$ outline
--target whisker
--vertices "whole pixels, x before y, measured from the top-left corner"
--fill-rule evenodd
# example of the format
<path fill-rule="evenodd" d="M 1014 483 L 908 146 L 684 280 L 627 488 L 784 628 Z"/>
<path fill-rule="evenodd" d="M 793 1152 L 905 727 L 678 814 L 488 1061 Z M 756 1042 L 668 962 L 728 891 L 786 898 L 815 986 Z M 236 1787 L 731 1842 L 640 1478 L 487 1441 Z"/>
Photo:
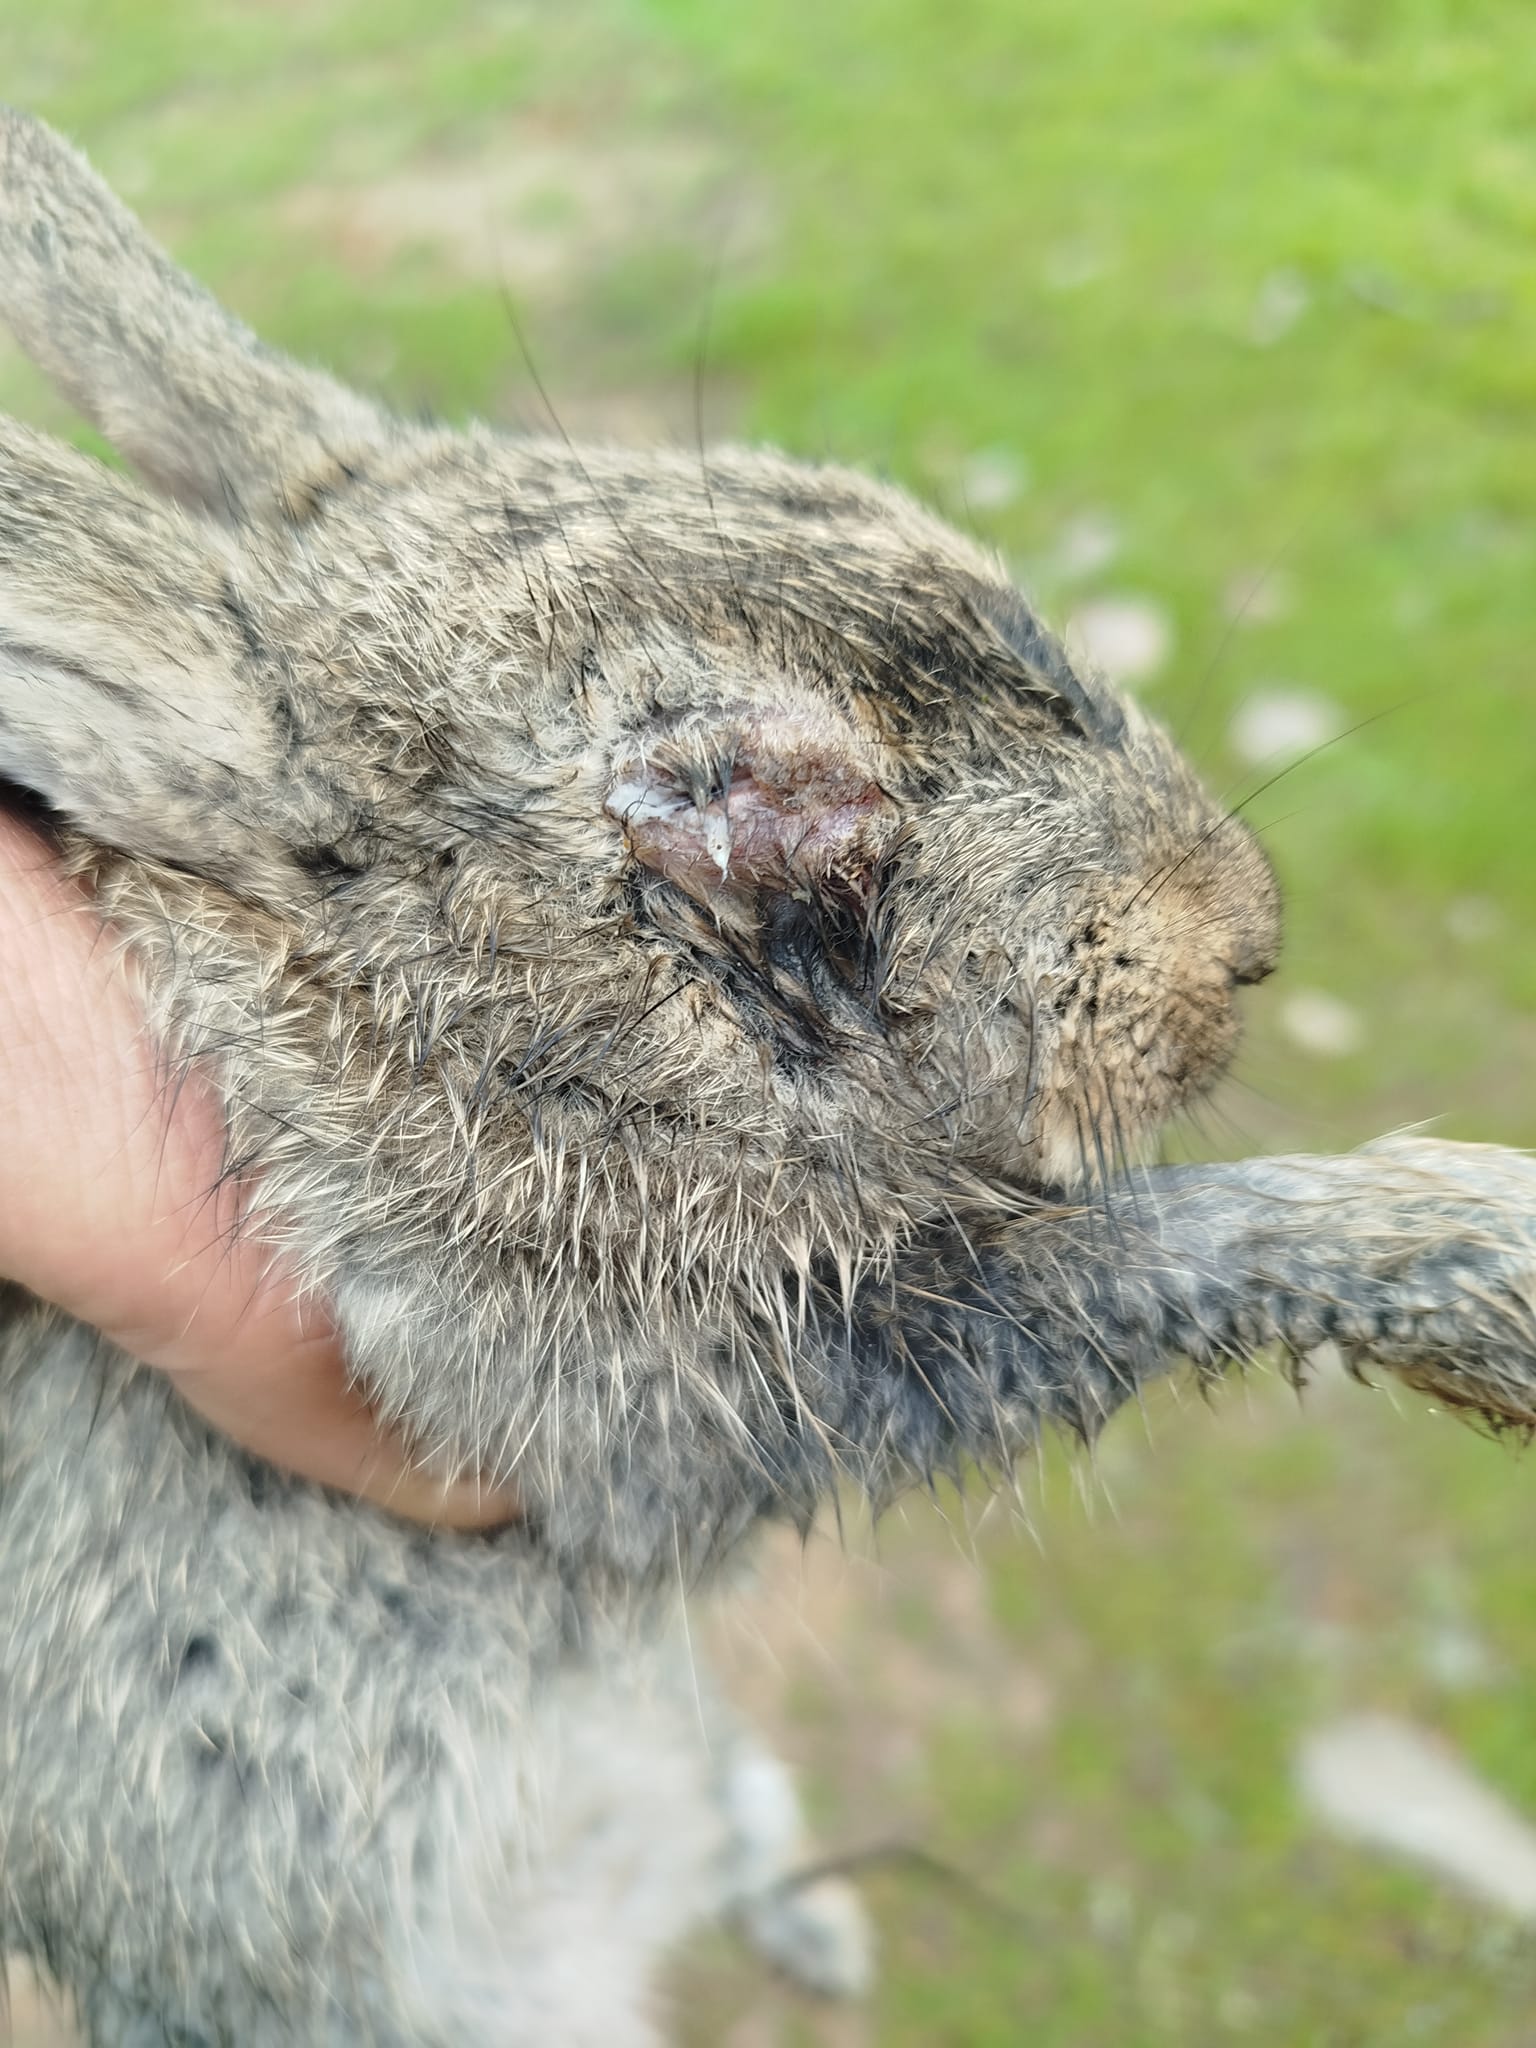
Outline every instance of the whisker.
<path fill-rule="evenodd" d="M 525 368 L 550 421 L 596 503 L 600 507 L 636 566 L 667 603 L 675 603 L 676 595 L 664 582 L 653 563 L 642 554 L 604 492 L 599 487 L 554 406 L 533 357 L 508 287 L 503 283 L 499 288 L 502 305 L 518 347 Z"/>
<path fill-rule="evenodd" d="M 1403 704 L 1394 705 L 1372 714 L 1312 747 L 1269 776 L 1212 822 L 1177 860 L 1150 876 L 1125 908 L 1127 913 L 1149 896 L 1153 901 L 1175 876 L 1216 834 L 1242 815 L 1247 806 L 1275 787 L 1295 770 L 1314 760 L 1334 746 L 1403 709 L 1414 700 L 1404 700 Z"/>
<path fill-rule="evenodd" d="M 1277 571 L 1294 552 L 1302 536 L 1320 515 L 1321 499 L 1310 504 L 1284 535 L 1245 590 L 1239 606 L 1231 612 L 1199 674 L 1194 696 L 1175 730 L 1175 737 L 1181 748 L 1185 745 L 1195 722 L 1203 708 L 1221 664 L 1237 633 L 1260 596 L 1271 583 Z"/>
<path fill-rule="evenodd" d="M 1341 742 L 1408 708 L 1421 699 L 1409 698 L 1370 714 L 1312 747 L 1290 761 L 1258 785 L 1231 808 L 1229 816 L 1238 817 L 1257 798 L 1276 786 L 1295 770 L 1311 762 Z"/>

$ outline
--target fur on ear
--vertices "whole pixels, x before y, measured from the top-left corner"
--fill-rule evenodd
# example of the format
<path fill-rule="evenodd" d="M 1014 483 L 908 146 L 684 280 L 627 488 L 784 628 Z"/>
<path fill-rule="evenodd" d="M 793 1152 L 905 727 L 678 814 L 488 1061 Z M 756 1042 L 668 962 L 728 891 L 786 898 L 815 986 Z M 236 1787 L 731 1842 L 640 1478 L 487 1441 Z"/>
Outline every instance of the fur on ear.
<path fill-rule="evenodd" d="M 286 903 L 293 897 L 293 846 L 335 838 L 340 798 L 284 761 L 271 708 L 241 637 L 246 605 L 238 565 L 216 531 L 199 527 L 86 456 L 12 422 L 0 420 L 0 776 L 29 789 L 96 839 L 222 879 L 237 893 Z"/>
<path fill-rule="evenodd" d="M 302 517 L 356 464 L 393 434 L 385 414 L 322 374 L 299 367 L 264 346 L 169 260 L 75 150 L 42 123 L 0 107 L 0 312 L 22 346 L 59 388 L 151 482 L 187 504 L 230 518 Z"/>

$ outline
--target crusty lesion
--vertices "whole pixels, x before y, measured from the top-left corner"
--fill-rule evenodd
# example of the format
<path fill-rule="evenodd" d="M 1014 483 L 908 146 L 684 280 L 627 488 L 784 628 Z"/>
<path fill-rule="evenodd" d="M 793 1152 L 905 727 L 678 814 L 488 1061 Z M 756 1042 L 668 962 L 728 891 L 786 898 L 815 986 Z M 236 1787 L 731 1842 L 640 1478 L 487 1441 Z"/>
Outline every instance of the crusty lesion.
<path fill-rule="evenodd" d="M 880 855 L 897 825 L 898 810 L 878 779 L 878 765 L 861 751 L 858 734 L 826 711 L 808 708 L 772 713 L 744 705 L 651 734 L 616 766 L 604 808 L 623 830 L 626 848 L 636 861 L 707 905 L 748 902 L 766 891 L 869 899 Z"/>

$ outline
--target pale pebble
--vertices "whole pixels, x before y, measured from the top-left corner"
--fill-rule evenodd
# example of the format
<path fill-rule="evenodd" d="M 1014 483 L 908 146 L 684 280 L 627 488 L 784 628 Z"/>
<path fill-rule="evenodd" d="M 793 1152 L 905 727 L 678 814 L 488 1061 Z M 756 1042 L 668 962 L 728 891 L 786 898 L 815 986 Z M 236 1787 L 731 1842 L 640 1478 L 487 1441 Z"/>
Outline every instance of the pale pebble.
<path fill-rule="evenodd" d="M 1272 346 L 1291 332 L 1306 312 L 1311 302 L 1311 293 L 1305 279 L 1294 269 L 1280 269 L 1270 273 L 1261 281 L 1251 309 L 1248 324 L 1248 338 L 1257 346 Z"/>
<path fill-rule="evenodd" d="M 1316 1057 L 1329 1058 L 1346 1057 L 1360 1048 L 1365 1038 L 1364 1024 L 1359 1012 L 1335 996 L 1319 990 L 1301 989 L 1293 992 L 1281 1007 L 1280 1020 L 1287 1037 L 1300 1049 Z"/>
<path fill-rule="evenodd" d="M 1173 643 L 1172 624 L 1164 607 L 1149 599 L 1126 595 L 1091 599 L 1077 608 L 1067 622 L 1066 637 L 1069 648 L 1106 673 L 1113 681 L 1126 685 L 1144 684 L 1154 679 L 1167 662 Z"/>
<path fill-rule="evenodd" d="M 1290 615 L 1294 607 L 1294 587 L 1291 579 L 1282 568 L 1271 566 L 1240 571 L 1230 578 L 1223 593 L 1223 612 L 1231 624 L 1252 627 L 1275 623 Z"/>
<path fill-rule="evenodd" d="M 1447 1620 L 1438 1622 L 1425 1631 L 1419 1642 L 1419 1663 L 1426 1675 L 1446 1691 L 1465 1692 L 1479 1689 L 1487 1685 L 1494 1675 L 1495 1663 L 1488 1644 L 1464 1623 Z"/>
<path fill-rule="evenodd" d="M 1297 1762 L 1298 1782 L 1305 1805 L 1332 1830 L 1355 1841 L 1411 1859 L 1462 1890 L 1526 1921 L 1536 1921 L 1536 1829 L 1442 1740 L 1408 1722 L 1382 1714 L 1349 1715 L 1312 1732 L 1301 1745 Z"/>
<path fill-rule="evenodd" d="M 1445 927 L 1450 936 L 1464 944 L 1482 943 L 1497 937 L 1503 929 L 1504 919 L 1500 907 L 1488 897 L 1466 896 L 1455 900 L 1447 906 L 1444 917 Z"/>
<path fill-rule="evenodd" d="M 1090 511 L 1074 517 L 1062 529 L 1048 559 L 1049 570 L 1060 580 L 1076 581 L 1100 574 L 1115 560 L 1121 550 L 1122 538 L 1118 524 L 1105 513 Z"/>
<path fill-rule="evenodd" d="M 977 451 L 965 459 L 960 468 L 959 483 L 964 502 L 970 510 L 978 512 L 999 511 L 1011 505 L 1027 488 L 1029 480 L 1027 466 L 1017 454 L 1005 448 L 990 448 Z"/>
<path fill-rule="evenodd" d="M 1256 690 L 1239 706 L 1228 733 L 1233 753 L 1249 766 L 1275 768 L 1296 760 L 1339 736 L 1346 722 L 1340 707 L 1322 696 L 1303 690 L 1277 686 Z"/>

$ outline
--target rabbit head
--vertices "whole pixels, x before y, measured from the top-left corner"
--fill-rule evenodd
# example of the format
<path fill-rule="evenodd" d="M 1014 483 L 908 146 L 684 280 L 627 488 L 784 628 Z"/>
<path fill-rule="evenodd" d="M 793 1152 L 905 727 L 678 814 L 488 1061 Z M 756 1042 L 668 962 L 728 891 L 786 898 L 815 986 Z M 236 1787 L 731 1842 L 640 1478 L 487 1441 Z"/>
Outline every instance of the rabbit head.
<path fill-rule="evenodd" d="M 1277 899 L 1265 858 L 1142 711 L 1065 656 L 992 557 L 888 487 L 754 450 L 642 454 L 412 426 L 265 350 L 173 268 L 76 155 L 43 127 L 15 116 L 0 131 L 0 302 L 23 344 L 133 464 L 142 486 L 15 424 L 0 431 L 0 772 L 49 804 L 137 964 L 171 1058 L 204 1066 L 228 1108 L 231 1162 L 307 1282 L 335 1302 L 361 1381 L 431 1456 L 516 1476 L 534 1515 L 624 1528 L 653 1497 L 686 1524 L 701 1469 L 771 1468 L 773 1430 L 825 1409 L 796 1344 L 808 1288 L 878 1279 L 922 1226 L 1076 1188 L 1137 1148 L 1232 1055 L 1236 988 L 1267 973 L 1277 948 Z"/>

